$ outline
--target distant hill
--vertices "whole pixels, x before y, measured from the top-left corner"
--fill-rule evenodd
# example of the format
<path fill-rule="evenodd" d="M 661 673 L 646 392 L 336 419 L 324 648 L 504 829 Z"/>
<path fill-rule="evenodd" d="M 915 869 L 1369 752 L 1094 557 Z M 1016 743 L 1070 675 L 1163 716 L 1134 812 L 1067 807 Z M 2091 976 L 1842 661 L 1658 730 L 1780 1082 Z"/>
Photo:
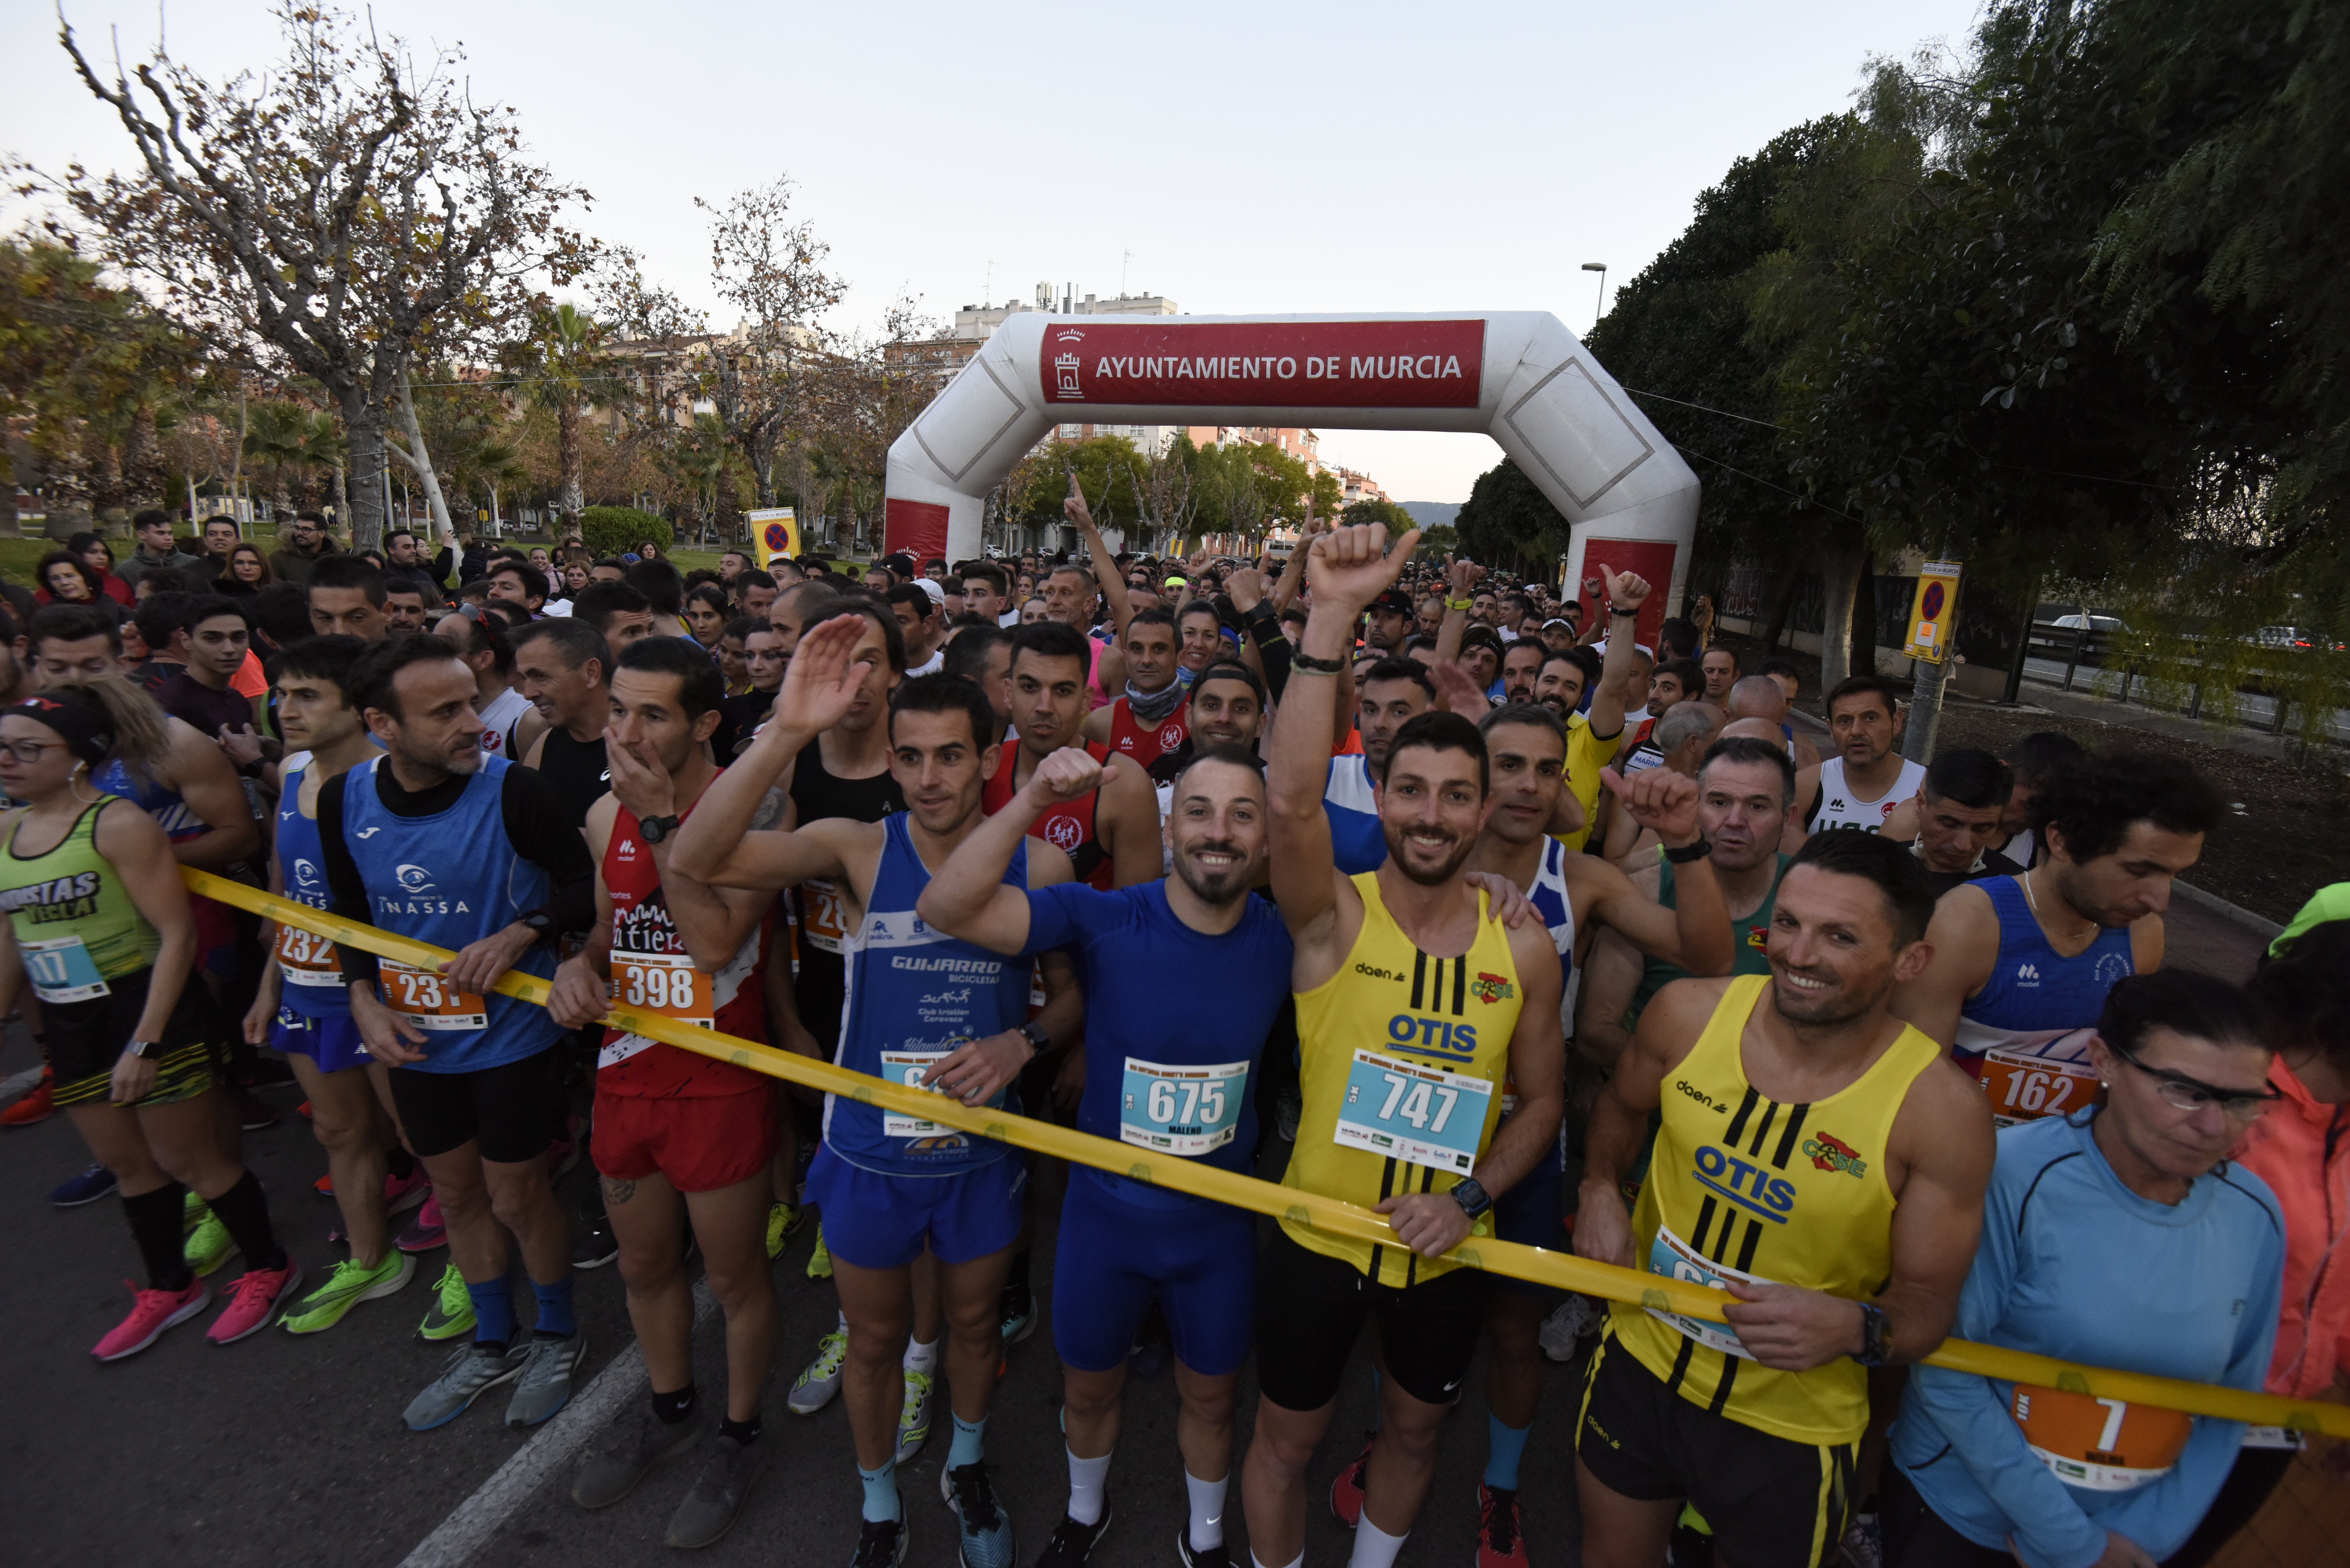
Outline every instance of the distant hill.
<path fill-rule="evenodd" d="M 1423 528 L 1451 525 L 1461 504 L 1426 502 L 1407 502 L 1399 504 L 1406 512 L 1411 515 L 1417 524 Z"/>

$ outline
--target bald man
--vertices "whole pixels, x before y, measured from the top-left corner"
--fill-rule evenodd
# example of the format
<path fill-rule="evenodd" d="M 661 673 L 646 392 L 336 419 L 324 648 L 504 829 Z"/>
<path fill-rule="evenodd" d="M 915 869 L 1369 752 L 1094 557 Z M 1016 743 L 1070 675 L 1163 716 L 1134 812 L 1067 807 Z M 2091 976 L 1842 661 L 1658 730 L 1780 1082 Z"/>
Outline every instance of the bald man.
<path fill-rule="evenodd" d="M 1782 684 L 1771 676 L 1756 675 L 1739 679 L 1730 689 L 1728 711 L 1732 721 L 1753 719 L 1767 722 L 1779 742 L 1787 748 L 1792 762 L 1798 771 L 1819 766 L 1819 754 L 1810 739 L 1796 732 L 1788 719 L 1791 705 Z"/>

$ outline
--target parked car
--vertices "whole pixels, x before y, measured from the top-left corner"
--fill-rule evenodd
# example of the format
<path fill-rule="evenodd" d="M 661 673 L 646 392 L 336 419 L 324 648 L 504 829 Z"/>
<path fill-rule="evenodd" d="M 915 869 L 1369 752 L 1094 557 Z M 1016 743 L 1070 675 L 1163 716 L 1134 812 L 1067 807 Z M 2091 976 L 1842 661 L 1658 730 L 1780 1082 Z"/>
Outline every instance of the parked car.
<path fill-rule="evenodd" d="M 2061 661 L 2070 660 L 2078 646 L 2083 663 L 2094 665 L 2101 664 L 2115 635 L 2128 633 L 2132 628 L 2119 618 L 2093 612 L 2072 611 L 2047 619 L 2036 615 L 2030 638 L 2030 652 L 2033 657 Z M 2081 637 L 2085 626 L 2088 636 Z"/>
<path fill-rule="evenodd" d="M 2264 648 L 2297 650 L 2310 650 L 2328 647 L 2314 628 L 2291 625 L 2262 627 L 2245 639 Z M 2345 644 L 2338 641 L 2329 644 L 2332 651 L 2345 651 Z"/>

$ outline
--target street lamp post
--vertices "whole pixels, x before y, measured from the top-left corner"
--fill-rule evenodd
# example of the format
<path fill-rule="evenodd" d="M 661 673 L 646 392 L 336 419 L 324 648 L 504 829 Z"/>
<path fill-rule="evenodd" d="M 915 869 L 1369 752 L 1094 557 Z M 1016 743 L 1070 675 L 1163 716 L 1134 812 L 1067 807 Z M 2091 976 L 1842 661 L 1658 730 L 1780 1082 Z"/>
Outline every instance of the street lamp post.
<path fill-rule="evenodd" d="M 1595 307 L 1594 328 L 1604 311 L 1607 264 L 1596 262 L 1582 265 L 1581 271 L 1598 273 L 1598 296 Z"/>

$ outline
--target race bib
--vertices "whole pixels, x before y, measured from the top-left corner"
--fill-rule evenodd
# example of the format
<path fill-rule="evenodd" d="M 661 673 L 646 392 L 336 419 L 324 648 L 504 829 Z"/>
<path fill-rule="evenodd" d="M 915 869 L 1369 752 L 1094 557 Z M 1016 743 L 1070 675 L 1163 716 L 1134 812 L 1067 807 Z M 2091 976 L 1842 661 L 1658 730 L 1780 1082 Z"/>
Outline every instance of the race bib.
<path fill-rule="evenodd" d="M 333 988 L 346 985 L 333 939 L 282 921 L 277 928 L 276 954 L 286 983 L 308 987 Z"/>
<path fill-rule="evenodd" d="M 472 1031 L 487 1028 L 486 1003 L 483 995 L 459 991 L 438 972 L 411 967 L 386 958 L 380 960 L 380 983 L 390 1009 L 424 1031 Z"/>
<path fill-rule="evenodd" d="M 657 954 L 615 951 L 610 954 L 612 1000 L 615 1005 L 664 1015 L 687 1025 L 714 1030 L 714 976 L 700 971 L 687 954 Z"/>
<path fill-rule="evenodd" d="M 2091 1103 L 2097 1089 L 2096 1074 L 2087 1063 L 2023 1054 L 1994 1047 L 1983 1055 L 1976 1073 L 1989 1097 L 1996 1127 L 2007 1127 L 2050 1116 L 2060 1116 Z"/>
<path fill-rule="evenodd" d="M 2129 1491 L 2160 1479 L 2176 1462 L 2192 1432 L 2192 1418 L 2184 1413 L 2019 1383 L 2011 1396 L 2011 1411 L 2035 1456 L 2058 1478 L 2071 1485 L 2099 1491 Z"/>
<path fill-rule="evenodd" d="M 1460 1176 L 1469 1175 L 1480 1152 L 1494 1088 L 1490 1082 L 1425 1064 L 1357 1049 L 1350 1061 L 1347 1087 L 1333 1135 L 1335 1143 Z"/>
<path fill-rule="evenodd" d="M 1174 1066 L 1126 1058 L 1122 1081 L 1119 1136 L 1123 1142 L 1151 1150 L 1186 1157 L 1205 1155 L 1232 1141 L 1246 1089 L 1249 1064 L 1243 1062 L 1208 1066 Z"/>
<path fill-rule="evenodd" d="M 835 884 L 826 879 L 811 879 L 800 884 L 801 935 L 806 946 L 834 954 L 844 953 L 847 925 L 842 897 Z"/>
<path fill-rule="evenodd" d="M 110 995 L 110 989 L 99 974 L 80 936 L 66 936 L 18 943 L 23 962 L 38 998 L 44 1002 L 65 1004 Z"/>
<path fill-rule="evenodd" d="M 879 1054 L 880 1066 L 879 1076 L 889 1082 L 927 1092 L 944 1094 L 922 1082 L 923 1076 L 934 1064 L 953 1054 L 951 1050 L 926 1051 L 883 1051 Z M 922 1118 L 884 1110 L 883 1129 L 887 1136 L 910 1138 L 933 1137 L 952 1130 Z"/>
<path fill-rule="evenodd" d="M 1757 1276 L 1711 1262 L 1661 1226 L 1649 1251 L 1648 1272 L 1684 1282 L 1721 1290 L 1731 1280 L 1748 1284 L 1764 1282 Z M 1706 1347 L 1745 1359 L 1753 1359 L 1731 1326 L 1690 1317 L 1651 1306 L 1650 1314 Z"/>

